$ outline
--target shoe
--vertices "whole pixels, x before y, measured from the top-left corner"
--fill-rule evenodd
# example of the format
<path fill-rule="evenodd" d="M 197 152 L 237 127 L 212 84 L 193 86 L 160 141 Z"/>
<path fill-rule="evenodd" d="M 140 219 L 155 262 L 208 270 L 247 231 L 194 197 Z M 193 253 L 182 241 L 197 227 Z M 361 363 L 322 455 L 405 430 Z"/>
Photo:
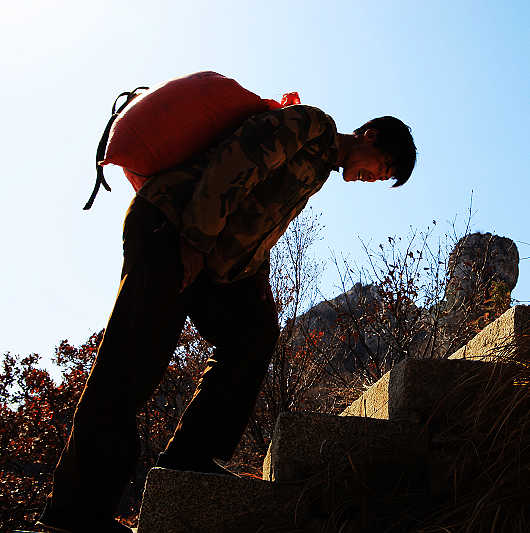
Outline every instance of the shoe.
<path fill-rule="evenodd" d="M 189 471 L 201 473 L 209 473 L 239 477 L 237 474 L 220 465 L 212 459 L 200 461 L 176 461 L 170 458 L 163 452 L 159 454 L 157 462 L 155 466 L 157 467 L 180 471 Z"/>
<path fill-rule="evenodd" d="M 75 519 L 67 516 L 63 516 L 50 510 L 46 503 L 45 509 L 36 523 L 36 525 L 50 531 L 65 533 L 132 533 L 132 530 L 126 526 L 113 519 L 109 519 L 105 521 L 93 522 L 85 520 L 80 516 Z"/>

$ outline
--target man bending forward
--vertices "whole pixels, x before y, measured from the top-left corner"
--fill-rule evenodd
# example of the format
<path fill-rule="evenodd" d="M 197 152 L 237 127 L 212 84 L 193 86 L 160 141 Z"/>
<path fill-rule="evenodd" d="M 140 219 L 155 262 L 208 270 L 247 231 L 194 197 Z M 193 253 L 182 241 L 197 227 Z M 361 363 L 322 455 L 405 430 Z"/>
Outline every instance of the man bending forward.
<path fill-rule="evenodd" d="M 396 187 L 407 181 L 415 165 L 416 151 L 409 128 L 396 118 L 384 117 L 370 121 L 351 134 L 338 134 L 333 119 L 315 107 L 295 105 L 257 115 L 247 120 L 237 131 L 192 161 L 150 178 L 131 202 L 124 224 L 124 262 L 118 296 L 92 369 L 75 413 L 71 434 L 54 473 L 54 486 L 40 521 L 44 526 L 75 532 L 128 530 L 112 519 L 122 493 L 133 471 L 139 448 L 135 414 L 153 394 L 175 350 L 187 315 L 202 336 L 216 347 L 195 392 L 157 465 L 169 468 L 205 472 L 223 472 L 213 459 L 229 460 L 247 424 L 279 334 L 277 315 L 269 281 L 269 252 L 312 195 L 320 190 L 332 170 L 342 167 L 344 181 L 373 181 L 394 178 Z"/>

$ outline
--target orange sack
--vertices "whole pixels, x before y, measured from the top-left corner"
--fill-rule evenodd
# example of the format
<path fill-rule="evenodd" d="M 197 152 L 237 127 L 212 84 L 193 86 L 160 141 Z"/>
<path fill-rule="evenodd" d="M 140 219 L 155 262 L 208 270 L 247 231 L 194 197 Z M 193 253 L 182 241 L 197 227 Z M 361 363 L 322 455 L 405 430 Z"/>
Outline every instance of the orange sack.
<path fill-rule="evenodd" d="M 101 164 L 116 164 L 141 175 L 147 176 L 171 167 L 204 150 L 226 129 L 234 127 L 253 114 L 265 111 L 269 108 L 268 104 L 257 95 L 245 89 L 234 80 L 213 72 L 203 72 L 168 81 L 141 94 L 122 112 L 112 127 L 104 160 Z"/>
<path fill-rule="evenodd" d="M 235 129 L 250 116 L 269 110 L 300 103 L 298 93 L 288 93 L 284 95 L 281 103 L 271 100 L 264 99 L 242 87 L 234 80 L 214 72 L 206 71 L 170 80 L 137 95 L 133 92 L 121 94 L 128 96 L 127 101 L 116 113 L 113 107 L 114 121 L 108 125 L 108 140 L 105 153 L 106 134 L 98 149 L 98 155 L 105 154 L 104 159 L 97 161 L 98 180 L 110 191 L 103 177 L 102 166 L 109 164 L 122 166 L 125 174 L 137 192 L 149 176 L 173 167 L 200 153 Z M 98 186 L 96 182 L 95 191 L 84 209 L 91 208 Z"/>

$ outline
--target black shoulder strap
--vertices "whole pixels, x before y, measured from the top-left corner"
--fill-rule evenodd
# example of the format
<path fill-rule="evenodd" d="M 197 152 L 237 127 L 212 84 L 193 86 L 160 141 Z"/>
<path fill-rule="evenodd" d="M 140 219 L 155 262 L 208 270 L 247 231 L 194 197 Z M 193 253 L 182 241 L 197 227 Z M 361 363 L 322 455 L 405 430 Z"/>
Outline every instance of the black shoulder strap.
<path fill-rule="evenodd" d="M 111 188 L 104 178 L 103 167 L 100 163 L 103 161 L 111 128 L 114 122 L 124 108 L 137 96 L 136 91 L 149 89 L 149 87 L 136 87 L 133 91 L 127 92 L 123 92 L 115 99 L 112 109 L 112 115 L 108 122 L 101 138 L 99 142 L 96 154 L 96 167 L 97 175 L 95 185 L 92 193 L 88 201 L 85 205 L 83 209 L 86 210 L 90 209 L 102 184 L 107 191 L 111 191 Z M 123 96 L 127 96 L 125 103 L 120 106 L 118 110 L 116 110 L 117 101 Z"/>

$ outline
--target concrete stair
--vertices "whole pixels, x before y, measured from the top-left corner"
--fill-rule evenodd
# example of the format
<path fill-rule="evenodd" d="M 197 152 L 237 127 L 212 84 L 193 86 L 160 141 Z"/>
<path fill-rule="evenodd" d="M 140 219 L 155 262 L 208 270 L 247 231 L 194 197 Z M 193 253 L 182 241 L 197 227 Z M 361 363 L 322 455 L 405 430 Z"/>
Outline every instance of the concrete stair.
<path fill-rule="evenodd" d="M 521 361 L 529 359 L 530 339 L 530 306 L 519 305 L 511 308 L 481 331 L 466 345 L 445 360 L 429 359 L 407 359 L 397 365 L 340 414 L 344 416 L 359 416 L 397 420 L 407 420 L 418 423 L 423 423 L 434 416 L 443 417 L 443 413 L 437 414 L 433 412 L 457 378 L 466 375 L 473 376 L 484 368 L 484 363 L 495 363 L 499 355 Z M 476 380 L 463 390 L 456 402 L 465 401 L 466 397 L 477 394 L 483 385 L 480 381 Z M 485 381 L 489 378 L 487 373 L 483 371 Z"/>
<path fill-rule="evenodd" d="M 428 449 L 427 435 L 417 424 L 405 423 L 352 416 L 345 417 L 313 413 L 282 413 L 278 418 L 271 443 L 263 467 L 263 480 L 279 482 L 291 482 L 306 479 L 344 458 L 356 464 L 367 463 L 389 463 L 416 464 L 427 457 Z"/>
<path fill-rule="evenodd" d="M 517 359 L 528 359 L 528 327 L 530 320 L 530 306 L 518 306 L 508 311 L 447 360 L 407 359 L 395 366 L 338 416 L 310 413 L 284 413 L 279 416 L 263 468 L 263 480 L 186 472 L 179 472 L 156 468 L 150 471 L 146 484 L 137 533 L 224 532 L 321 532 L 331 512 L 343 501 L 355 516 L 349 516 L 349 532 L 384 531 L 384 522 L 376 522 L 381 508 L 398 516 L 405 509 L 420 509 L 421 501 L 447 494 L 452 479 L 447 467 L 455 452 L 454 442 L 440 437 L 449 423 L 453 423 L 461 408 L 482 393 L 493 374 L 502 375 L 504 366 L 494 364 L 494 353 L 504 347 Z"/>
<path fill-rule="evenodd" d="M 505 356 L 509 356 L 519 360 L 527 358 L 530 346 L 530 306 L 518 305 L 509 309 L 500 317 L 487 326 L 464 346 L 452 355 L 448 359 L 465 359 L 487 361 L 495 361 L 499 353 Z"/>
<path fill-rule="evenodd" d="M 300 490 L 295 486 L 276 484 L 253 478 L 191 472 L 183 472 L 160 468 L 153 468 L 148 474 L 140 513 L 138 533 L 247 533 L 253 531 L 279 531 L 281 527 L 290 526 L 293 530 Z"/>
<path fill-rule="evenodd" d="M 445 398 L 448 390 L 459 378 L 466 375 L 470 377 L 479 372 L 487 363 L 478 361 L 460 360 L 434 360 L 406 359 L 401 362 L 383 376 L 347 408 L 339 416 L 351 416 L 368 417 L 398 421 L 406 421 L 418 424 L 424 424 L 429 418 L 432 422 L 434 409 L 441 400 Z M 456 400 L 457 404 L 465 401 L 480 390 L 482 384 L 472 381 Z M 435 413 L 436 418 L 443 417 L 445 413 Z"/>

